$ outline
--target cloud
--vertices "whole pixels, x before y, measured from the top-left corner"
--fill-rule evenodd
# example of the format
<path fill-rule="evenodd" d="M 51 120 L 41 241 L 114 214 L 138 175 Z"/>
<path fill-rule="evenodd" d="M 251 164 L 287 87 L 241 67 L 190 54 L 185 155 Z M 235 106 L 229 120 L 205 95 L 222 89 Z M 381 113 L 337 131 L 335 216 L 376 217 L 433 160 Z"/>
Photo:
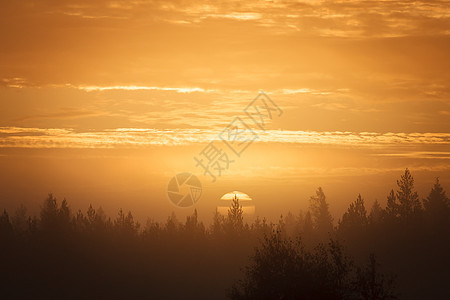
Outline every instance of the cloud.
<path fill-rule="evenodd" d="M 293 94 L 304 94 L 321 95 L 328 95 L 332 93 L 328 91 L 313 90 L 309 88 L 301 88 L 299 89 L 283 89 L 282 92 L 284 94 L 292 95 Z"/>
<path fill-rule="evenodd" d="M 0 132 L 3 136 L 0 140 L 0 147 L 63 148 L 106 148 L 125 147 L 136 148 L 158 145 L 172 146 L 205 143 L 214 140 L 218 140 L 219 131 L 212 129 L 167 129 L 121 128 L 98 131 L 78 132 L 72 129 L 52 129 L 8 127 L 0 127 Z M 336 132 L 298 131 L 276 130 L 263 131 L 254 129 L 258 136 L 258 142 L 265 143 L 279 143 L 305 145 L 332 145 L 342 147 L 384 148 L 392 146 L 405 145 L 450 145 L 450 133 L 409 133 Z M 382 154 L 386 155 L 396 155 L 394 154 Z"/>
<path fill-rule="evenodd" d="M 306 179 L 310 180 L 314 178 L 333 177 L 337 178 L 348 177 L 357 177 L 373 175 L 385 175 L 392 172 L 399 173 L 404 172 L 404 167 L 394 167 L 390 166 L 370 167 L 366 166 L 354 167 L 322 167 L 318 166 L 310 167 L 281 167 L 267 166 L 259 167 L 254 166 L 243 169 L 232 170 L 222 177 L 225 179 L 234 179 L 243 177 L 252 179 L 256 178 L 278 180 L 282 180 L 285 182 L 292 179 L 294 184 L 298 184 L 298 179 Z M 414 172 L 419 172 L 423 171 L 428 172 L 446 172 L 450 171 L 450 165 L 444 165 L 431 166 L 423 165 L 416 165 L 414 168 Z"/>
<path fill-rule="evenodd" d="M 0 5 L 0 79 L 0 126 L 97 128 L 116 127 L 155 127 L 162 128 L 215 126 L 228 122 L 230 116 L 243 109 L 229 99 L 242 91 L 251 97 L 260 89 L 271 92 L 298 117 L 289 117 L 278 127 L 296 130 L 362 130 L 379 132 L 394 131 L 444 132 L 448 129 L 449 69 L 448 50 L 450 46 L 450 10 L 446 2 L 434 1 L 212 1 L 120 1 L 55 0 L 31 1 L 2 1 Z M 36 122 L 45 119 L 66 119 L 72 122 Z M 77 111 L 60 111 L 61 107 L 74 107 Z"/>
<path fill-rule="evenodd" d="M 25 78 L 15 77 L 13 78 L 4 78 L 0 80 L 0 87 L 15 88 L 22 88 L 28 86 L 28 84 Z"/>
<path fill-rule="evenodd" d="M 394 153 L 390 153 L 374 154 L 374 156 L 395 157 L 411 158 L 418 159 L 450 159 L 450 152 L 448 152 L 424 151 L 420 152 L 414 152 Z"/>
<path fill-rule="evenodd" d="M 12 122 L 21 122 L 33 120 L 48 119 L 75 119 L 87 117 L 99 116 L 105 114 L 104 112 L 85 110 L 87 109 L 67 108 L 61 108 L 55 112 L 41 113 L 30 115 L 28 115 L 13 119 Z"/>
<path fill-rule="evenodd" d="M 129 85 L 125 86 L 78 86 L 77 88 L 88 92 L 95 91 L 119 90 L 132 91 L 145 90 L 168 91 L 174 91 L 180 93 L 206 92 L 205 93 L 213 92 L 214 90 L 205 89 L 197 87 L 166 87 L 146 86 L 142 86 Z"/>
<path fill-rule="evenodd" d="M 28 1 L 22 1 L 2 4 L 5 12 L 14 8 L 17 16 L 46 14 L 61 15 L 67 18 L 78 18 L 83 22 L 101 21 L 106 18 L 152 22 L 166 22 L 183 26 L 195 25 L 203 22 L 207 22 L 212 19 L 227 19 L 238 22 L 247 22 L 254 25 L 273 29 L 278 32 L 297 34 L 350 37 L 364 38 L 374 36 L 392 37 L 410 35 L 437 34 L 444 34 L 449 31 L 449 22 L 450 14 L 447 1 L 363 1 L 359 0 L 339 1 L 264 1 L 252 0 L 243 2 L 239 1 L 182 1 L 174 0 L 161 2 L 157 1 L 115 1 L 103 0 L 92 2 L 81 0 L 69 1 L 41 1 L 30 6 Z"/>

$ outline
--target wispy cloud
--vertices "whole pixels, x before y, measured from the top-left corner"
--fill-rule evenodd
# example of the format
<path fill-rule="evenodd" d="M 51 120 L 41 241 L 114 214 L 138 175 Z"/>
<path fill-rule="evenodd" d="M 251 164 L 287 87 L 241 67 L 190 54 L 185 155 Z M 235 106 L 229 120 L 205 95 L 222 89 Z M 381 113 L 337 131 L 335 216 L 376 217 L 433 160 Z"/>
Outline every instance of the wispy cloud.
<path fill-rule="evenodd" d="M 284 94 L 292 95 L 293 94 L 304 94 L 321 95 L 328 95 L 332 93 L 329 91 L 325 91 L 315 90 L 308 88 L 301 88 L 299 89 L 283 89 L 282 92 Z"/>
<path fill-rule="evenodd" d="M 255 25 L 273 29 L 283 34 L 290 33 L 298 34 L 365 38 L 374 36 L 393 37 L 412 35 L 445 33 L 449 31 L 448 20 L 450 14 L 447 1 L 363 1 L 359 0 L 339 1 L 260 1 L 256 0 L 244 1 L 188 1 L 115 1 L 103 0 L 92 2 L 88 2 L 80 0 L 71 0 L 49 5 L 45 2 L 34 5 L 32 10 L 26 3 L 18 2 L 14 5 L 17 11 L 26 14 L 34 13 L 39 14 L 60 14 L 68 18 L 78 18 L 87 22 L 94 20 L 110 19 L 137 20 L 148 22 L 166 22 L 183 26 L 196 25 L 202 22 L 207 22 L 212 19 L 227 19 L 238 22 L 247 22 Z"/>
<path fill-rule="evenodd" d="M 296 2 L 288 1 L 246 1 L 244 6 L 240 1 L 194 2 L 186 2 L 184 6 L 166 5 L 164 10 L 173 13 L 165 15 L 167 19 L 176 18 L 181 19 L 187 23 L 194 24 L 212 18 L 228 18 L 249 21 L 257 21 L 255 25 L 274 29 L 274 32 L 295 34 L 328 36 L 337 37 L 351 37 L 366 38 L 375 36 L 382 37 L 395 37 L 422 34 L 430 34 L 426 27 L 438 28 L 441 33 L 445 33 L 448 26 L 446 20 L 450 15 L 445 2 L 436 1 L 432 2 L 426 1 L 368 1 L 353 0 L 349 1 L 300 1 Z"/>
<path fill-rule="evenodd" d="M 322 178 L 326 177 L 330 178 L 357 177 L 375 175 L 384 175 L 395 172 L 396 173 L 400 173 L 404 172 L 404 167 L 392 167 L 387 166 L 373 167 L 364 166 L 356 167 L 322 167 L 318 166 L 310 167 L 267 167 L 269 166 L 259 167 L 254 166 L 245 168 L 237 170 L 231 170 L 223 176 L 223 179 L 227 180 L 236 180 L 236 178 L 241 178 L 254 179 L 256 178 L 274 180 L 281 180 L 284 182 L 291 180 L 293 184 L 298 184 L 299 180 L 305 179 L 310 180 L 314 178 Z M 430 166 L 424 165 L 420 166 L 418 165 L 414 167 L 414 172 L 448 172 L 450 169 L 450 165 L 444 165 L 436 165 Z"/>
<path fill-rule="evenodd" d="M 374 154 L 375 156 L 394 157 L 413 158 L 418 159 L 416 158 L 425 159 L 450 159 L 450 152 L 423 151 L 421 152 L 412 152 L 394 153 L 390 153 Z"/>
<path fill-rule="evenodd" d="M 124 85 L 119 85 L 117 86 L 78 86 L 77 88 L 88 92 L 95 91 L 119 90 L 132 91 L 145 90 L 168 91 L 174 91 L 180 93 L 206 92 L 207 93 L 214 92 L 214 90 L 209 89 L 205 89 L 197 87 L 168 87 L 146 86 Z"/>
<path fill-rule="evenodd" d="M 26 78 L 14 77 L 12 78 L 4 78 L 0 80 L 0 87 L 2 86 L 10 88 L 22 88 L 28 86 Z"/>
<path fill-rule="evenodd" d="M 23 116 L 10 121 L 16 122 L 20 122 L 33 120 L 46 119 L 74 119 L 86 117 L 90 117 L 104 115 L 105 113 L 103 112 L 87 110 L 88 109 L 68 108 L 61 108 L 57 111 L 46 113 L 41 113 L 30 115 Z"/>
<path fill-rule="evenodd" d="M 87 148 L 142 147 L 157 145 L 166 145 L 170 146 L 187 145 L 198 143 L 206 143 L 213 140 L 217 140 L 218 131 L 211 129 L 155 129 L 133 128 L 122 128 L 99 131 L 78 132 L 72 129 L 50 129 L 34 128 L 0 127 L 0 147 L 51 148 Z M 280 130 L 272 130 L 262 131 L 254 130 L 258 135 L 258 141 L 264 143 L 281 143 L 305 145 L 321 144 L 326 145 L 334 145 L 342 147 L 372 147 L 377 148 L 395 145 L 450 145 L 450 133 L 379 133 L 363 132 L 359 133 L 349 132 L 288 131 Z"/>

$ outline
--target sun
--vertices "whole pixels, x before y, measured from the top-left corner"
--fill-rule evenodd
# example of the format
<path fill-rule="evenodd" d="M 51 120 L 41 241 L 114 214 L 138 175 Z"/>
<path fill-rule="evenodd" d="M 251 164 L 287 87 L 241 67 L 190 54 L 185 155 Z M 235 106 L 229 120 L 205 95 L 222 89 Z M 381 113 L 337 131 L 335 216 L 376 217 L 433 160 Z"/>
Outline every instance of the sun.
<path fill-rule="evenodd" d="M 217 207 L 217 211 L 221 214 L 225 215 L 228 213 L 228 209 L 230 208 L 232 200 L 236 197 L 239 201 L 239 202 L 242 207 L 244 215 L 251 216 L 255 215 L 255 206 L 253 200 L 248 194 L 238 191 L 233 191 L 225 194 L 220 198 L 219 203 Z"/>

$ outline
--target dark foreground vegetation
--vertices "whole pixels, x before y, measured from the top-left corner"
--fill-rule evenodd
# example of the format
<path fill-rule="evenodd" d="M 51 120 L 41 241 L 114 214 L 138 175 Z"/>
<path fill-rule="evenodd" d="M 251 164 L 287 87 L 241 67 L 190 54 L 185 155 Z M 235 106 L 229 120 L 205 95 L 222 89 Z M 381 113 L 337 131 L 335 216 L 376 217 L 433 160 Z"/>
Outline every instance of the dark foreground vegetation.
<path fill-rule="evenodd" d="M 386 207 L 382 208 L 376 201 L 368 213 L 360 194 L 334 226 L 323 190 L 319 188 L 310 201 L 310 209 L 305 213 L 289 214 L 274 224 L 258 218 L 250 224 L 244 222 L 237 198 L 226 216 L 214 214 L 212 225 L 207 228 L 198 220 L 196 211 L 182 223 L 172 214 L 164 224 L 150 220 L 143 226 L 134 221 L 132 214 L 121 211 L 112 219 L 106 216 L 101 209 L 88 208 L 86 212 L 72 212 L 65 199 L 60 204 L 51 194 L 44 202 L 38 217 L 28 215 L 24 206 L 11 214 L 5 211 L 0 217 L 0 285 L 1 299 L 218 299 L 228 297 L 238 299 L 450 299 L 450 225 L 450 202 L 437 179 L 427 198 L 421 199 L 414 190 L 414 180 L 407 169 L 397 183 L 398 189 L 388 194 Z"/>

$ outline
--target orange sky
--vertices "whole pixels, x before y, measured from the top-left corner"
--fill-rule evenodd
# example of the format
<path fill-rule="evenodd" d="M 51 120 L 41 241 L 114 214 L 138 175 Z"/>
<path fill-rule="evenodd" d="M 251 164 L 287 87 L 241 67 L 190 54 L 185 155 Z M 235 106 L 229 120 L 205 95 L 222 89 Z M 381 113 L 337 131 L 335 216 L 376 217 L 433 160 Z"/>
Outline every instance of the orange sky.
<path fill-rule="evenodd" d="M 161 219 L 173 210 L 184 215 L 192 210 L 179 210 L 168 201 L 166 194 L 167 181 L 178 172 L 192 172 L 200 176 L 205 189 L 197 207 L 208 219 L 215 206 L 215 201 L 228 191 L 241 190 L 252 197 L 260 214 L 275 214 L 304 207 L 317 186 L 322 186 L 329 199 L 332 212 L 338 216 L 360 191 L 369 204 L 376 198 L 382 202 L 405 166 L 412 170 L 421 196 L 426 196 L 434 176 L 440 176 L 443 186 L 450 190 L 450 58 L 450 1 L 104 1 L 25 1 L 1 1 L 0 13 L 0 203 L 9 209 L 24 201 L 36 207 L 48 191 L 67 198 L 75 209 L 86 208 L 90 201 L 113 214 L 117 208 L 131 209 L 141 217 L 152 215 Z M 193 159 L 236 116 L 242 116 L 244 107 L 263 90 L 283 109 L 283 115 L 274 119 L 265 132 L 258 132 L 259 139 L 214 183 L 197 168 Z"/>

